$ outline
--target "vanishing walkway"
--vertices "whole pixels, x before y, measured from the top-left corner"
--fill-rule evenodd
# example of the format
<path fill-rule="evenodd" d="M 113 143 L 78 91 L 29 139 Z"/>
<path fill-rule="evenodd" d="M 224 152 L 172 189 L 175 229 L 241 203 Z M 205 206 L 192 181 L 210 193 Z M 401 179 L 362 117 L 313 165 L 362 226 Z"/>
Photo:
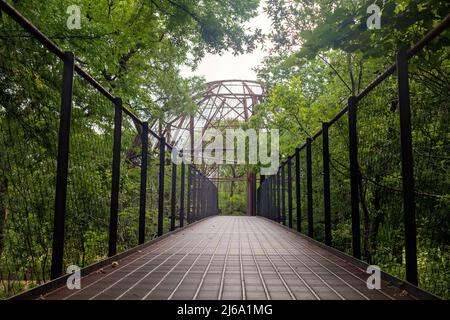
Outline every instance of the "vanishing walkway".
<path fill-rule="evenodd" d="M 201 221 L 164 238 L 89 274 L 82 278 L 82 290 L 69 290 L 64 286 L 40 297 L 47 299 L 300 299 L 410 299 L 414 298 L 403 290 L 383 281 L 381 290 L 369 290 L 366 286 L 367 273 L 344 256 L 338 255 L 331 250 L 266 219 L 258 217 L 233 217 L 217 216 Z"/>

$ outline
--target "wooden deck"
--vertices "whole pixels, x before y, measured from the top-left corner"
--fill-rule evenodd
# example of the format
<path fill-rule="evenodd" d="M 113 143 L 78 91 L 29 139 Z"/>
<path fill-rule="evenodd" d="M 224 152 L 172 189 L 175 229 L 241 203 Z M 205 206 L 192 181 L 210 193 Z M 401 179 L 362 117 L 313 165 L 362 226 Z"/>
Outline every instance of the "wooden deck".
<path fill-rule="evenodd" d="M 127 256 L 82 278 L 80 290 L 69 290 L 64 286 L 41 297 L 47 299 L 235 299 L 243 300 L 264 299 L 292 299 L 301 300 L 336 299 L 415 299 L 411 294 L 384 281 L 380 290 L 369 290 L 366 285 L 367 274 L 348 259 L 337 255 L 330 250 L 263 218 L 255 217 L 229 217 L 220 216 L 207 219 L 167 237 Z"/>

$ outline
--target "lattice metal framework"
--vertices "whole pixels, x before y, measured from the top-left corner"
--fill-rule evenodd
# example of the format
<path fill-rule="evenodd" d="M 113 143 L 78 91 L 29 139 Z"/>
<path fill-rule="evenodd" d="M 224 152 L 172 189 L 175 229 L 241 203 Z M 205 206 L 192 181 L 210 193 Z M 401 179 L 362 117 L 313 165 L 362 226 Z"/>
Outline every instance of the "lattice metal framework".
<path fill-rule="evenodd" d="M 186 142 L 192 136 L 194 131 L 199 131 L 203 132 L 208 129 L 213 128 L 222 130 L 228 128 L 237 128 L 241 122 L 247 122 L 253 113 L 256 107 L 264 98 L 266 94 L 265 90 L 259 82 L 248 80 L 221 80 L 207 83 L 207 89 L 203 92 L 195 96 L 197 101 L 198 108 L 194 116 L 176 116 L 169 120 L 161 132 L 171 144 L 181 149 Z"/>

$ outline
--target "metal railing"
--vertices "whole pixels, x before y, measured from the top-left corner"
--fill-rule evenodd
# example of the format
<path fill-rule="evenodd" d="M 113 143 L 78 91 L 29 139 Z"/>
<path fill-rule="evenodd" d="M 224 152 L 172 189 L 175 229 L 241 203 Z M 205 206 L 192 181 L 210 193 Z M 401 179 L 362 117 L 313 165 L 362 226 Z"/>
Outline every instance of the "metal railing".
<path fill-rule="evenodd" d="M 382 267 L 395 264 L 399 267 L 386 270 L 436 294 L 444 296 L 448 295 L 448 278 L 436 283 L 431 279 L 439 274 L 450 274 L 445 261 L 433 270 L 427 269 L 427 264 L 431 259 L 431 255 L 422 258 L 421 275 L 418 271 L 418 240 L 417 224 L 427 225 L 427 220 L 418 220 L 416 211 L 432 212 L 439 203 L 439 198 L 414 184 L 421 169 L 415 172 L 414 168 L 426 165 L 422 158 L 413 163 L 413 155 L 425 142 L 412 139 L 421 128 L 414 115 L 422 106 L 413 97 L 417 88 L 410 89 L 412 80 L 408 72 L 409 60 L 420 54 L 421 50 L 450 26 L 450 15 L 411 49 L 398 51 L 395 62 L 356 96 L 350 97 L 346 106 L 330 121 L 323 123 L 322 129 L 311 137 L 281 164 L 276 175 L 261 177 L 261 183 L 258 189 L 258 215 L 277 221 L 326 244 L 373 264 L 379 263 Z M 372 222 L 379 240 L 383 240 L 390 245 L 382 249 L 369 241 L 365 234 L 362 241 L 361 229 L 370 233 Z M 397 221 L 395 215 L 402 211 L 403 220 Z M 397 89 L 397 93 L 387 90 L 389 84 Z M 448 185 L 446 190 L 439 190 L 442 197 L 448 192 Z M 394 262 L 386 262 L 387 256 L 393 256 Z M 418 197 L 426 205 L 419 205 L 416 201 Z M 445 180 L 445 167 L 442 173 L 441 182 Z M 449 244 L 444 244 L 440 250 L 445 251 Z M 381 154 L 386 154 L 385 159 L 379 160 Z M 396 155 L 387 158 L 388 152 Z M 449 159 L 446 153 L 442 159 Z M 375 218 L 368 215 L 375 212 Z M 366 128 L 363 135 L 361 128 Z"/>
<path fill-rule="evenodd" d="M 66 265 L 76 264 L 82 267 L 166 233 L 209 216 L 218 214 L 218 188 L 202 173 L 190 164 L 172 162 L 172 146 L 161 136 L 150 130 L 147 122 L 143 121 L 124 105 L 121 99 L 113 95 L 78 65 L 72 52 L 64 52 L 9 4 L 1 0 L 0 9 L 11 18 L 10 25 L 18 24 L 32 37 L 27 43 L 37 52 L 50 58 L 47 66 L 29 66 L 37 79 L 45 81 L 50 78 L 51 89 L 33 84 L 33 89 L 41 93 L 41 97 L 17 96 L 17 92 L 27 93 L 27 87 L 19 85 L 23 79 L 11 77 L 19 71 L 5 62 L 0 63 L 0 74 L 2 78 L 0 114 L 0 149 L 0 205 L 10 218 L 2 232 L 0 277 L 2 294 L 8 296 L 27 288 L 22 285 L 24 279 L 33 286 L 62 276 Z M 30 138 L 27 120 L 31 114 L 31 120 L 42 120 L 43 131 L 51 132 L 48 139 Z M 52 115 L 51 120 L 42 117 L 42 108 L 51 97 L 48 113 Z M 27 249 L 21 258 L 12 256 L 22 242 Z M 39 178 L 39 186 L 30 184 Z M 61 104 L 60 110 L 55 106 L 59 99 Z M 39 242 L 39 254 L 35 246 L 34 242 Z M 41 194 L 38 199 L 32 194 Z M 55 88 L 62 84 L 62 90 Z"/>

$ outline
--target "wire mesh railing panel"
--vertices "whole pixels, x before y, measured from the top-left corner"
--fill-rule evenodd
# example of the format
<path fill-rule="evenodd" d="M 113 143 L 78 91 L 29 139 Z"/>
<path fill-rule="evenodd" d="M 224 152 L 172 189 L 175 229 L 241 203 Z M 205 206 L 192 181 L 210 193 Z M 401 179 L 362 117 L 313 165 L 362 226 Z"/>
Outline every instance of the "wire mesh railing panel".
<path fill-rule="evenodd" d="M 67 201 L 64 256 L 65 266 L 72 265 L 85 266 L 98 261 L 107 256 L 109 213 L 111 189 L 111 171 L 113 148 L 113 134 L 114 104 L 92 87 L 80 76 L 74 75 L 73 106 L 70 136 Z"/>
<path fill-rule="evenodd" d="M 296 196 L 297 192 L 296 175 L 296 165 L 295 156 L 291 159 L 292 175 L 292 224 L 294 229 L 296 229 L 297 223 L 297 201 Z"/>
<path fill-rule="evenodd" d="M 339 250 L 351 254 L 352 250 L 351 215 L 350 188 L 349 165 L 348 138 L 348 123 L 347 116 L 345 115 L 329 126 L 329 142 L 330 164 L 330 194 L 331 216 L 332 245 Z"/>
<path fill-rule="evenodd" d="M 165 165 L 164 188 L 164 215 L 163 213 L 164 219 L 163 225 L 164 227 L 163 232 L 166 233 L 170 231 L 171 207 L 171 196 L 172 190 L 171 186 L 172 172 L 171 151 L 166 149 L 165 156 Z"/>
<path fill-rule="evenodd" d="M 159 174 L 159 155 L 158 150 L 157 143 L 156 139 L 149 139 L 149 150 L 147 172 L 146 204 L 145 235 L 146 240 L 151 240 L 157 236 L 158 210 L 158 190 L 159 184 L 158 180 Z"/>
<path fill-rule="evenodd" d="M 448 131 L 450 127 L 450 116 L 449 107 L 450 95 L 448 91 L 450 67 L 443 65 L 429 65 L 420 60 L 412 59 L 410 63 L 410 90 L 412 135 L 415 187 L 416 216 L 417 230 L 417 257 L 419 281 L 419 287 L 434 293 L 444 298 L 450 299 L 450 221 L 449 217 L 450 203 L 448 195 L 450 188 L 450 137 Z"/>
<path fill-rule="evenodd" d="M 323 183 L 323 160 L 322 151 L 323 147 L 322 142 L 322 135 L 321 135 L 311 143 L 312 160 L 313 200 L 314 234 L 314 238 L 319 241 L 324 242 L 325 236 L 324 213 Z"/>
<path fill-rule="evenodd" d="M 286 164 L 281 167 L 280 172 L 280 198 L 281 196 L 279 203 L 281 210 L 281 219 L 280 221 L 285 225 L 287 225 L 288 221 L 287 222 L 288 216 L 287 218 L 288 212 L 288 183 L 287 164 Z M 275 176 L 271 176 L 272 181 L 276 179 Z M 275 188 L 276 186 L 276 180 L 275 182 Z"/>
<path fill-rule="evenodd" d="M 138 244 L 139 209 L 140 201 L 140 186 L 141 166 L 142 144 L 141 137 L 142 129 L 141 125 L 136 123 L 130 118 L 123 113 L 121 148 L 120 182 L 119 203 L 118 226 L 117 244 L 119 252 L 130 248 Z"/>
<path fill-rule="evenodd" d="M 4 16 L 0 29 L 0 113 L 0 298 L 4 298 L 49 280 L 54 205 L 59 113 L 61 100 L 62 63 L 34 40 L 11 35 L 16 26 L 8 18 Z"/>
<path fill-rule="evenodd" d="M 301 182 L 300 184 L 301 190 L 300 194 L 301 200 L 302 215 L 301 220 L 301 232 L 307 235 L 308 231 L 308 207 L 307 200 L 308 202 L 307 181 L 307 173 L 306 158 L 307 160 L 306 153 L 306 148 L 300 151 L 300 170 Z"/>
<path fill-rule="evenodd" d="M 399 117 L 396 108 L 396 81 L 395 77 L 390 77 L 370 92 L 358 105 L 358 159 L 361 176 L 358 182 L 361 223 L 361 230 L 362 256 L 365 261 L 379 265 L 382 270 L 404 278 L 404 236 L 403 221 L 401 157 L 399 148 L 400 142 L 400 130 Z"/>
<path fill-rule="evenodd" d="M 181 164 L 180 164 L 176 166 L 176 178 L 175 207 L 175 227 L 177 228 L 181 226 L 181 198 Z"/>

